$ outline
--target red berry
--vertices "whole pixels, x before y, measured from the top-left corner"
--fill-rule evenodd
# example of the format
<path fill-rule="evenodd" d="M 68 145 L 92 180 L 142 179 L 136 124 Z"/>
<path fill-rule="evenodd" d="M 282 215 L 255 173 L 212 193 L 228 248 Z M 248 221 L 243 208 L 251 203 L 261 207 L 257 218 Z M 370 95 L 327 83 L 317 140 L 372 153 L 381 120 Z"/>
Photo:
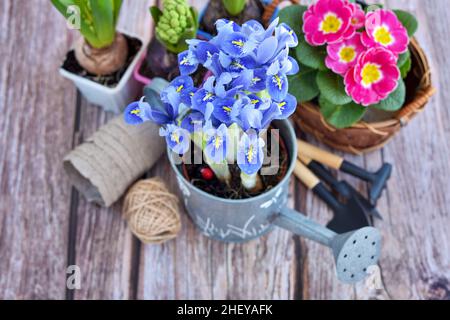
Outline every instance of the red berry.
<path fill-rule="evenodd" d="M 208 181 L 213 179 L 214 178 L 214 174 L 212 170 L 209 168 L 202 168 L 200 171 L 201 174 L 203 179 L 208 180 Z"/>

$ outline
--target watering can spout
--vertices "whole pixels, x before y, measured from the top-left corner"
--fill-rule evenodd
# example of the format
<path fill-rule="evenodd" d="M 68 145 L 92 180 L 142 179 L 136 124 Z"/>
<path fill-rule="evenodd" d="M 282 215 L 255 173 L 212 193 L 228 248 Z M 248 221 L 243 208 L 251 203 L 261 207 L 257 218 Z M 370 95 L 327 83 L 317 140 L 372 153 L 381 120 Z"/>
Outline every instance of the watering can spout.
<path fill-rule="evenodd" d="M 289 208 L 283 208 L 281 213 L 274 222 L 278 226 L 282 228 L 331 248 L 335 261 L 337 274 L 340 281 L 347 283 L 355 283 L 361 281 L 368 275 L 367 271 L 371 265 L 376 265 L 380 255 L 381 241 L 381 237 L 379 231 L 372 227 L 367 227 L 342 234 L 338 234 L 323 226 L 309 219 L 304 215 Z"/>

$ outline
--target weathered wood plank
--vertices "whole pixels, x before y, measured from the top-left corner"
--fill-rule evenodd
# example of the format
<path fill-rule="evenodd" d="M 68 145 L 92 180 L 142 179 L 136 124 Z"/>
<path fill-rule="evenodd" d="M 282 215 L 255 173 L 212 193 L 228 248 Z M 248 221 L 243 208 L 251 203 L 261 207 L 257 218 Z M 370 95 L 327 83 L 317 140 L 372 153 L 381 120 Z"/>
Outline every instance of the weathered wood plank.
<path fill-rule="evenodd" d="M 447 53 L 450 48 L 446 41 L 441 41 L 449 34 L 448 18 L 449 20 L 448 2 L 444 0 L 433 1 L 432 6 L 429 1 L 417 0 L 413 1 L 389 0 L 389 7 L 400 7 L 415 12 L 420 22 L 420 26 L 417 37 L 430 59 L 434 77 L 434 84 L 438 89 L 438 94 L 431 102 L 425 111 L 406 127 L 394 141 L 383 150 L 384 159 L 396 165 L 388 190 L 387 203 L 388 209 L 386 222 L 379 225 L 384 235 L 383 257 L 381 261 L 386 287 L 392 297 L 398 299 L 450 299 L 450 237 L 447 229 L 450 224 L 449 208 L 450 204 L 450 182 L 445 173 L 450 171 L 449 153 L 450 117 L 448 109 L 444 107 L 448 100 L 450 67 L 447 62 Z"/>
<path fill-rule="evenodd" d="M 101 208 L 86 202 L 79 194 L 76 213 L 77 217 L 76 231 L 76 247 L 71 249 L 75 251 L 75 262 L 80 267 L 82 275 L 81 289 L 74 292 L 74 299 L 132 299 L 135 295 L 133 279 L 137 267 L 134 263 L 135 259 L 135 248 L 138 244 L 127 227 L 126 223 L 122 218 L 120 201 L 111 208 Z M 134 1 L 128 0 L 123 3 L 120 20 L 118 27 L 128 32 L 139 36 L 148 41 L 152 27 L 148 11 L 149 7 L 153 1 Z M 87 138 L 115 115 L 105 113 L 100 108 L 91 105 L 83 99 L 81 107 L 79 136 Z"/>
<path fill-rule="evenodd" d="M 66 263 L 70 189 L 62 170 L 61 162 L 64 155 L 71 148 L 74 122 L 76 91 L 70 82 L 61 80 L 58 72 L 59 62 L 69 47 L 71 37 L 62 19 L 49 19 L 47 14 L 58 15 L 53 10 L 49 1 L 42 1 L 32 6 L 25 0 L 0 2 L 0 37 L 1 41 L 0 52 L 2 59 L 0 66 L 0 198 L 0 299 L 64 299 L 65 293 Z"/>

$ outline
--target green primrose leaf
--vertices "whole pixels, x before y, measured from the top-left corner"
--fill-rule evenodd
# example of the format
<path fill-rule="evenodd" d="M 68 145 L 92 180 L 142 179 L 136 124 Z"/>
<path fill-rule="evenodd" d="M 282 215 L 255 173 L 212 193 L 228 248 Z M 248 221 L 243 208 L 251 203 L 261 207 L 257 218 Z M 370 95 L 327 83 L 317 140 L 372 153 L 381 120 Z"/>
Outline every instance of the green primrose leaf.
<path fill-rule="evenodd" d="M 334 104 L 339 105 L 344 105 L 349 103 L 353 100 L 349 97 L 345 91 L 343 77 L 331 71 L 320 71 L 317 75 L 317 79 L 316 79 L 318 87 L 322 96 L 329 101 L 333 101 Z"/>
<path fill-rule="evenodd" d="M 408 33 L 409 37 L 412 37 L 416 32 L 418 28 L 418 22 L 416 18 L 410 13 L 402 10 L 393 10 L 394 12 L 397 16 L 400 21 L 406 29 Z"/>
<path fill-rule="evenodd" d="M 347 128 L 351 126 L 361 120 L 368 109 L 353 102 L 345 105 L 336 105 L 326 99 L 322 96 L 320 96 L 319 101 L 320 106 L 320 110 L 326 121 L 333 126 L 338 129 Z"/>
<path fill-rule="evenodd" d="M 401 78 L 396 89 L 396 90 L 391 93 L 386 99 L 382 101 L 377 104 L 369 106 L 380 110 L 389 111 L 397 111 L 402 108 L 405 102 L 406 96 L 406 87 L 404 82 Z"/>
<path fill-rule="evenodd" d="M 304 66 L 300 66 L 300 72 L 293 76 L 288 76 L 289 86 L 289 92 L 296 97 L 298 102 L 304 102 L 312 100 L 319 95 L 319 89 L 315 81 L 317 76 L 317 70 L 309 68 Z"/>
<path fill-rule="evenodd" d="M 311 68 L 321 70 L 327 70 L 325 63 L 325 59 L 327 55 L 325 46 L 319 47 L 314 47 L 308 44 L 303 37 L 299 37 L 299 45 L 295 49 L 295 53 L 298 61 L 303 64 Z"/>
<path fill-rule="evenodd" d="M 301 5 L 291 5 L 280 10 L 278 14 L 279 20 L 280 18 L 280 23 L 285 23 L 291 27 L 299 38 L 300 38 L 303 33 L 302 30 L 303 20 L 302 18 L 304 13 L 307 9 L 307 6 Z"/>
<path fill-rule="evenodd" d="M 406 78 L 406 77 L 411 69 L 412 63 L 411 54 L 409 50 L 408 51 L 400 55 L 397 63 L 398 68 L 399 68 L 403 79 Z"/>

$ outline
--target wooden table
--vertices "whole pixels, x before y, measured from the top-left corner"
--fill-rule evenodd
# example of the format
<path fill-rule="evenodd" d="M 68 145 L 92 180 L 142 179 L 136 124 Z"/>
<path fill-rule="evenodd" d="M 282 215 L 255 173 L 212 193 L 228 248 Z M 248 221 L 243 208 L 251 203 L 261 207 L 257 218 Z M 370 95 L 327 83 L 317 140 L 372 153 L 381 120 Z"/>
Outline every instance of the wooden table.
<path fill-rule="evenodd" d="M 113 116 L 87 103 L 77 92 L 72 83 L 59 77 L 58 66 L 77 34 L 66 28 L 64 21 L 46 0 L 1 0 L 0 5 L 0 95 L 0 298 L 23 299 L 311 299 L 367 299 L 375 296 L 362 284 L 352 286 L 339 283 L 335 276 L 332 258 L 328 249 L 278 229 L 262 239 L 241 245 L 224 244 L 207 239 L 198 232 L 183 212 L 182 217 L 183 228 L 177 239 L 163 245 L 143 245 L 131 235 L 121 215 L 121 203 L 107 210 L 90 204 L 70 186 L 61 164 L 63 156 Z M 450 13 L 447 0 L 388 0 L 387 5 L 393 8 L 402 8 L 414 12 L 420 21 L 418 37 L 430 60 L 438 93 L 423 113 L 382 150 L 363 157 L 345 157 L 371 170 L 378 168 L 383 161 L 394 163 L 395 169 L 387 191 L 378 204 L 385 220 L 375 222 L 383 233 L 384 243 L 380 265 L 386 290 L 378 292 L 381 298 L 408 299 L 450 299 L 450 177 L 450 112 L 447 103 L 450 99 L 449 27 Z M 149 38 L 152 28 L 147 8 L 153 1 L 129 0 L 124 3 L 120 25 L 128 30 Z M 298 182 L 292 179 L 290 205 L 325 224 L 332 214 L 325 205 Z M 66 267 L 75 264 L 81 268 L 81 290 L 66 290 Z M 171 189 L 178 192 L 166 158 L 162 158 L 150 174 L 166 177 Z M 345 176 L 362 191 L 366 192 L 367 185 Z M 205 1 L 197 0 L 194 5 L 201 7 Z"/>

